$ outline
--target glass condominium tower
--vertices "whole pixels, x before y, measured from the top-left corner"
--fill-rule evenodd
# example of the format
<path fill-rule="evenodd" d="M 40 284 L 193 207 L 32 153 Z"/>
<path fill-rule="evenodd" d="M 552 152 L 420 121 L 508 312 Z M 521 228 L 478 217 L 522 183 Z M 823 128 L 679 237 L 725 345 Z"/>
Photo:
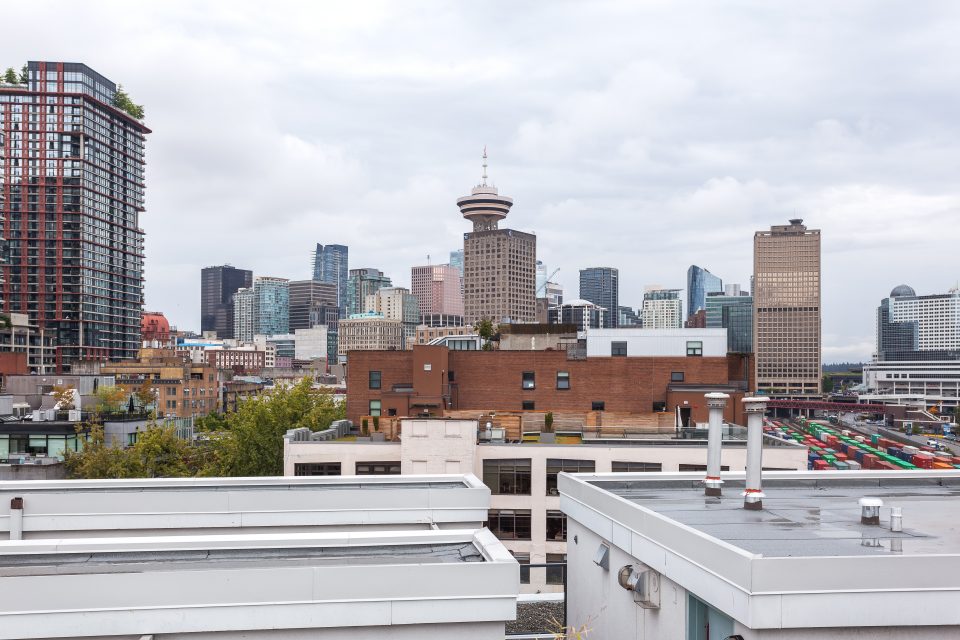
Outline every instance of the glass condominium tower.
<path fill-rule="evenodd" d="M 337 303 L 342 307 L 346 307 L 349 270 L 348 265 L 348 247 L 344 245 L 333 244 L 327 245 L 317 244 L 313 259 L 313 280 L 337 285 L 338 298 Z"/>
<path fill-rule="evenodd" d="M 28 62 L 26 83 L 0 85 L 0 125 L 5 143 L 1 170 L 7 178 L 1 203 L 8 254 L 3 267 L 3 311 L 27 314 L 42 330 L 55 335 L 58 371 L 69 372 L 73 363 L 83 359 L 123 360 L 135 358 L 140 345 L 140 328 L 143 298 L 143 234 L 138 217 L 144 210 L 144 144 L 149 130 L 140 120 L 113 106 L 117 85 L 82 63 Z"/>
<path fill-rule="evenodd" d="M 708 294 L 723 291 L 722 279 L 705 269 L 696 265 L 692 265 L 688 268 L 687 277 L 687 317 L 693 316 L 701 309 L 706 309 L 706 298 Z"/>

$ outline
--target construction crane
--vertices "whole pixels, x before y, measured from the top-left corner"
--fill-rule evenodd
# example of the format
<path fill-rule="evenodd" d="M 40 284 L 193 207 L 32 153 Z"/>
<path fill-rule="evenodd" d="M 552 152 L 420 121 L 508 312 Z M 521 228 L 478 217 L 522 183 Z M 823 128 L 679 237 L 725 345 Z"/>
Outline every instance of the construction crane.
<path fill-rule="evenodd" d="M 545 279 L 543 284 L 538 287 L 535 292 L 535 297 L 540 297 L 539 295 L 542 289 L 545 289 L 547 283 L 552 281 L 552 279 L 561 269 L 557 268 Z"/>

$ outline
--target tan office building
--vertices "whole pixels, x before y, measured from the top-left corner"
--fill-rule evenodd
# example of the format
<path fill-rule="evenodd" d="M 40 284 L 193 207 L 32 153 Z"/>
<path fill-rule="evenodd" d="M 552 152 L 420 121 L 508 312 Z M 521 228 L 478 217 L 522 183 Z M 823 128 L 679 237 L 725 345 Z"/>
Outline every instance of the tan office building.
<path fill-rule="evenodd" d="M 788 225 L 772 226 L 770 230 L 756 232 L 754 242 L 754 289 L 753 340 L 755 355 L 755 377 L 758 391 L 771 396 L 798 396 L 819 394 L 821 386 L 821 254 L 820 231 L 807 229 L 800 219 L 792 219 Z"/>
<path fill-rule="evenodd" d="M 506 217 L 513 203 L 511 198 L 499 195 L 496 187 L 487 184 L 485 152 L 482 183 L 473 188 L 470 195 L 459 198 L 457 202 L 463 217 L 473 222 L 473 232 L 464 235 L 464 314 L 466 323 L 474 325 L 481 319 L 490 319 L 495 322 L 530 323 L 536 322 L 535 293 L 536 269 L 536 235 L 505 229 L 498 229 L 498 223 Z"/>
<path fill-rule="evenodd" d="M 364 314 L 355 314 L 346 319 L 339 321 L 338 330 L 338 354 L 344 357 L 348 351 L 363 350 L 375 350 L 379 351 L 396 350 L 403 350 L 405 345 L 404 341 L 403 324 L 400 319 L 389 319 L 378 313 L 366 313 Z"/>

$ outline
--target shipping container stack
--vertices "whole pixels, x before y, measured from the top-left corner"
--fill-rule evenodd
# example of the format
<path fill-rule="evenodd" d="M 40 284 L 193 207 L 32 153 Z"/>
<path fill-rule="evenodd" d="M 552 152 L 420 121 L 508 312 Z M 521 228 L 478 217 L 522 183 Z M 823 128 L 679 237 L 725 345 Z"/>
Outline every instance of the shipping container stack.
<path fill-rule="evenodd" d="M 820 422 L 800 419 L 795 424 L 769 420 L 765 427 L 766 434 L 786 440 L 791 440 L 808 447 L 808 470 L 845 470 L 870 469 L 874 470 L 923 469 L 949 469 L 960 468 L 960 457 L 955 457 L 948 453 L 935 451 L 932 447 L 917 447 L 896 442 L 874 434 L 868 437 L 845 430 L 837 430 Z"/>

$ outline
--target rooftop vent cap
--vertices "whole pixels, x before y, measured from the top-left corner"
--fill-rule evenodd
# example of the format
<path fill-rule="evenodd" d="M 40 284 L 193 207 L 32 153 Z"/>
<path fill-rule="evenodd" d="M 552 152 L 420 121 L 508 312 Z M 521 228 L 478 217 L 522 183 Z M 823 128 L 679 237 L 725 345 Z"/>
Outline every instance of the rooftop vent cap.
<path fill-rule="evenodd" d="M 609 556 L 610 548 L 605 544 L 601 544 L 597 550 L 594 560 L 594 563 L 605 570 L 609 570 Z"/>
<path fill-rule="evenodd" d="M 858 500 L 861 510 L 861 524 L 866 525 L 879 525 L 879 519 L 880 509 L 883 505 L 882 499 L 873 497 L 865 497 Z"/>
<path fill-rule="evenodd" d="M 639 569 L 631 565 L 626 565 L 618 571 L 618 583 L 625 589 L 634 593 L 634 602 L 643 608 L 650 609 L 660 609 L 660 574 L 652 569 Z"/>

